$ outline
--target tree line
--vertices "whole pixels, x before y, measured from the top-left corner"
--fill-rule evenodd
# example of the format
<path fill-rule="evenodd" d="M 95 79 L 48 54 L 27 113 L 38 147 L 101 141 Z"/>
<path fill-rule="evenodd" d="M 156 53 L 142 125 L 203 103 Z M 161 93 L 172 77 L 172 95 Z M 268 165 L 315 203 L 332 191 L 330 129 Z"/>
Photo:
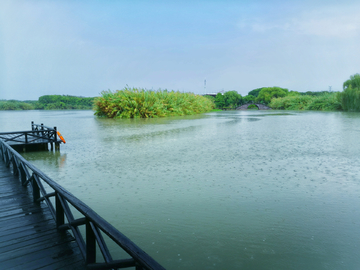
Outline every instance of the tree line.
<path fill-rule="evenodd" d="M 248 92 L 248 95 L 242 96 L 236 91 L 230 91 L 223 93 L 218 93 L 215 97 L 207 96 L 208 98 L 212 100 L 218 109 L 234 109 L 244 104 L 253 103 L 251 104 L 260 103 L 266 105 L 274 109 L 297 110 L 317 110 L 332 111 L 336 110 L 351 111 L 360 111 L 360 74 L 355 74 L 343 83 L 343 92 L 316 91 L 310 91 L 304 92 L 290 91 L 286 88 L 276 87 L 264 87 L 255 89 Z"/>
<path fill-rule="evenodd" d="M 68 95 L 45 95 L 40 97 L 37 101 L 29 101 L 7 100 L 0 100 L 0 110 L 55 110 L 78 109 L 92 109 L 94 103 L 95 97 L 80 97 Z"/>
<path fill-rule="evenodd" d="M 290 91 L 286 88 L 276 87 L 264 87 L 251 90 L 246 96 L 241 96 L 236 90 L 219 93 L 214 97 L 210 96 L 204 96 L 213 102 L 215 108 L 220 109 L 234 109 L 244 104 L 251 103 L 260 103 L 268 106 L 274 109 L 295 110 L 329 110 L 360 111 L 360 74 L 356 73 L 343 83 L 343 92 L 332 92 L 326 91 L 314 92 L 310 91 L 304 92 Z M 95 102 L 99 98 L 91 97 L 81 97 L 66 95 L 43 95 L 36 101 L 0 100 L 0 110 L 54 110 L 77 109 L 91 109 L 96 108 Z M 152 92 L 147 90 L 141 89 L 145 92 Z"/>
<path fill-rule="evenodd" d="M 288 95 L 289 93 L 288 89 L 284 88 L 276 87 L 261 87 L 263 88 L 258 88 L 250 91 L 247 96 L 242 96 L 238 92 L 234 90 L 232 91 L 228 91 L 224 93 L 218 93 L 215 97 L 211 96 L 206 96 L 214 102 L 216 108 L 221 109 L 234 109 L 244 104 L 251 103 L 260 103 L 265 105 L 269 104 L 272 98 L 277 97 L 282 97 Z"/>
<path fill-rule="evenodd" d="M 305 94 L 296 92 L 294 95 L 285 95 L 287 96 L 273 98 L 269 104 L 269 106 L 275 109 L 296 110 L 316 110 L 333 111 L 338 110 L 360 112 L 360 74 L 350 75 L 350 79 L 346 80 L 343 84 L 343 92 L 332 92 L 324 91 L 320 92 L 310 93 L 306 92 Z"/>

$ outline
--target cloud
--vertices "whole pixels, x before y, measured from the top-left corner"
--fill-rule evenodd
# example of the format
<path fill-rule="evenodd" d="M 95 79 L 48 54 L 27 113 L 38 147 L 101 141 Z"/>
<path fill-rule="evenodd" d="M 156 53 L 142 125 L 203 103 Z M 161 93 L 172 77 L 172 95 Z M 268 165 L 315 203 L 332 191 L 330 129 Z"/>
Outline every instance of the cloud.
<path fill-rule="evenodd" d="M 312 12 L 312 13 L 303 15 L 303 17 L 298 19 L 293 19 L 293 25 L 295 29 L 303 33 L 303 34 L 312 35 L 323 37 L 344 38 L 349 38 L 359 36 L 360 32 L 360 17 L 355 14 L 340 14 L 333 12 L 319 13 L 321 12 Z"/>
<path fill-rule="evenodd" d="M 312 10 L 305 10 L 296 14 L 284 15 L 276 17 L 260 17 L 249 19 L 243 19 L 237 23 L 238 29 L 247 30 L 257 33 L 268 33 L 274 31 L 278 31 L 286 33 L 286 34 L 291 33 L 329 38 L 351 38 L 360 36 L 360 16 L 358 16 L 358 10 L 360 9 L 360 5 L 355 5 L 353 6 L 345 6 L 338 7 L 334 6 L 330 7 L 324 7 Z"/>

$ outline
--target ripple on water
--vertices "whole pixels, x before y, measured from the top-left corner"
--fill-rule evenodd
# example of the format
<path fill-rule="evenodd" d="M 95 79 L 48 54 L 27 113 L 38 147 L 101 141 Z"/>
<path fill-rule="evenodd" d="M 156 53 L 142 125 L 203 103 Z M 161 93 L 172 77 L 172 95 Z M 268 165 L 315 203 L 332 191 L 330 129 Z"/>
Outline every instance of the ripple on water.
<path fill-rule="evenodd" d="M 24 153 L 28 159 L 93 208 L 163 264 L 170 269 L 327 269 L 355 269 L 360 263 L 356 247 L 359 242 L 360 202 L 358 129 L 360 117 L 339 113 L 308 112 L 304 113 L 252 112 L 234 112 L 213 113 L 196 117 L 170 119 L 128 120 L 105 120 L 91 117 L 92 112 L 76 112 L 72 115 L 48 113 L 47 121 L 55 121 L 67 141 L 60 153 Z M 31 112 L 25 117 L 37 118 Z M 10 123 L 4 123 L 4 127 L 9 127 Z M 3 119 L 10 116 L 5 113 Z"/>

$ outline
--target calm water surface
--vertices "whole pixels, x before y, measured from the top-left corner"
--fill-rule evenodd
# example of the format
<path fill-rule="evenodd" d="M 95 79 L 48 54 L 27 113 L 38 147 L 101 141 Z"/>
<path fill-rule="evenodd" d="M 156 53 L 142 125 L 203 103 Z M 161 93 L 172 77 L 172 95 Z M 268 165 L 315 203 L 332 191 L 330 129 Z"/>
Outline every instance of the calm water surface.
<path fill-rule="evenodd" d="M 29 130 L 31 121 L 57 127 L 67 141 L 58 152 L 27 153 L 23 156 L 91 207 L 168 269 L 360 269 L 360 142 L 360 113 L 323 112 L 233 111 L 211 113 L 199 116 L 156 119 L 117 120 L 95 118 L 92 111 L 30 111 L 26 112 L 0 112 L 1 131 Z"/>

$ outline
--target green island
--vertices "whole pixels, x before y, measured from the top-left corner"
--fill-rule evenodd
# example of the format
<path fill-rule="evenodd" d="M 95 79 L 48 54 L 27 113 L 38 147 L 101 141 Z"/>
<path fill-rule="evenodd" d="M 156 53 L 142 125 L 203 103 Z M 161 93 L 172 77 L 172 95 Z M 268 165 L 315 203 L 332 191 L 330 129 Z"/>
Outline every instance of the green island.
<path fill-rule="evenodd" d="M 95 115 L 113 118 L 150 118 L 172 116 L 177 116 L 197 114 L 208 112 L 214 109 L 214 103 L 205 97 L 191 93 L 186 93 L 164 90 L 159 90 L 155 91 L 142 89 L 130 88 L 126 87 L 125 89 L 113 92 L 109 91 L 102 91 L 102 96 L 95 99 Z"/>
<path fill-rule="evenodd" d="M 356 73 L 343 83 L 343 92 L 331 92 L 327 91 L 315 92 L 310 91 L 306 92 L 289 91 L 287 88 L 275 87 L 265 87 L 259 88 L 249 91 L 248 95 L 242 97 L 236 90 L 219 93 L 215 96 L 205 95 L 197 95 L 193 93 L 182 93 L 178 91 L 158 90 L 150 90 L 125 87 L 124 89 L 113 92 L 109 90 L 103 91 L 99 97 L 79 97 L 67 95 L 46 95 L 42 96 L 36 101 L 0 100 L 0 110 L 59 110 L 80 109 L 87 110 L 91 109 L 95 110 L 95 115 L 100 117 L 115 118 L 149 118 L 186 115 L 198 114 L 213 111 L 228 110 L 235 109 L 244 104 L 251 104 L 248 109 L 257 109 L 255 103 L 259 104 L 263 104 L 273 109 L 282 110 L 307 110 L 330 111 L 341 111 L 360 112 L 360 74 Z"/>

